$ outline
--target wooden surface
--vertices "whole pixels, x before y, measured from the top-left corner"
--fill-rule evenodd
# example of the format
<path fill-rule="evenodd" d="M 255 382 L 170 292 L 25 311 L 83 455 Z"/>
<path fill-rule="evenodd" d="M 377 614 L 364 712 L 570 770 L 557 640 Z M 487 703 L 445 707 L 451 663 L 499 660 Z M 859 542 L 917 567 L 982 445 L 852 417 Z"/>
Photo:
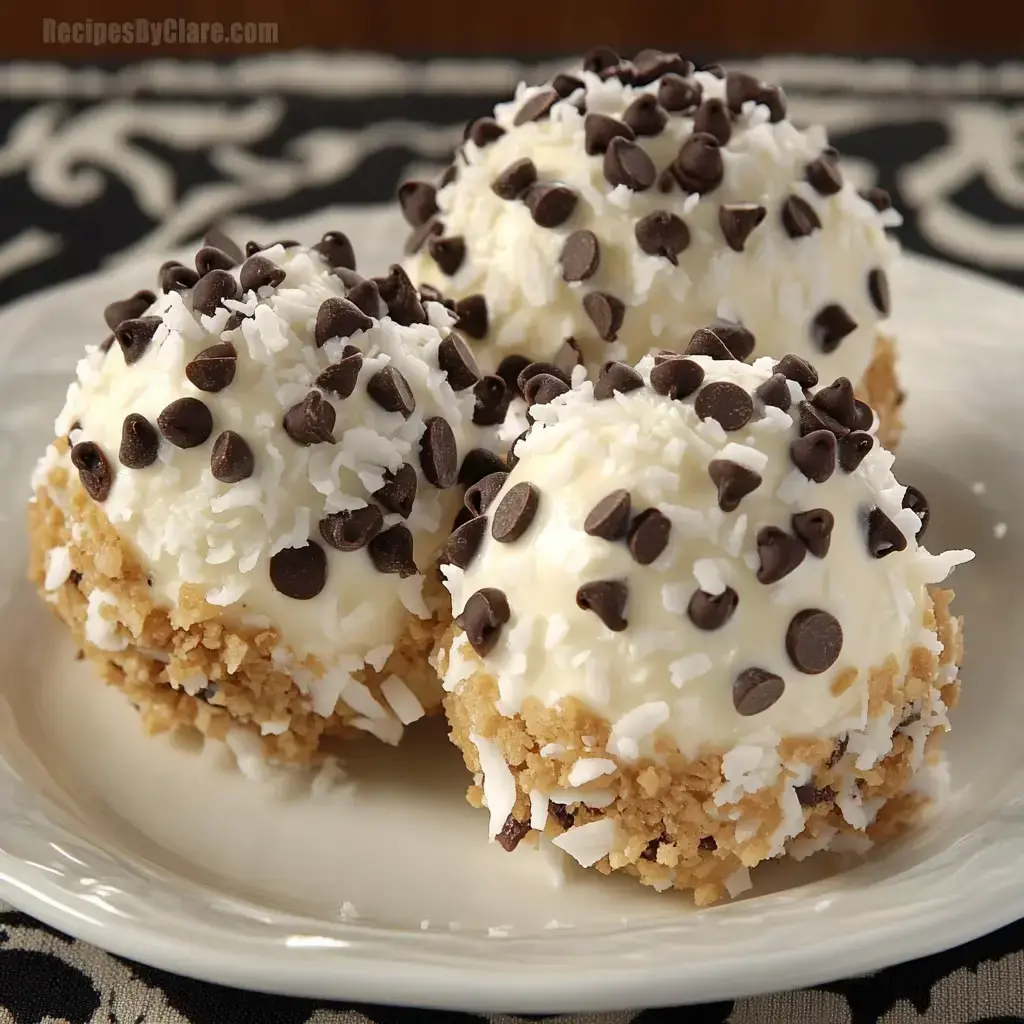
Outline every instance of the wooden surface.
<path fill-rule="evenodd" d="M 943 0 L 691 0 L 524 0 L 518 4 L 491 0 L 284 0 L 180 0 L 155 6 L 135 0 L 46 0 L 40 5 L 7 2 L 0 42 L 0 54 L 7 56 L 112 56 L 129 53 L 211 55 L 249 49 L 316 47 L 347 47 L 404 53 L 555 53 L 579 51 L 596 42 L 608 42 L 628 51 L 651 44 L 700 56 L 757 54 L 783 51 L 960 56 L 985 55 L 1019 56 L 1024 49 L 1024 4 L 986 0 L 973 4 Z M 273 23 L 262 45 L 163 42 L 158 46 L 95 45 L 95 40 L 62 43 L 44 40 L 43 20 L 133 23 L 138 18 L 161 18 L 170 12 L 188 22 Z"/>

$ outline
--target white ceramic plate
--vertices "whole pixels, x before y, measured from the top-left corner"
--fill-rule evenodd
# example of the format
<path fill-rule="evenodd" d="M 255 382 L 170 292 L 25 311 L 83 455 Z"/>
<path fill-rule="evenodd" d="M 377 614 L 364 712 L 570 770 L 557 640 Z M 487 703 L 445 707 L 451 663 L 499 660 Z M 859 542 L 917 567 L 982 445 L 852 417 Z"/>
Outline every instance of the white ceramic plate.
<path fill-rule="evenodd" d="M 932 545 L 975 547 L 979 559 L 957 574 L 958 609 L 968 619 L 963 699 L 949 743 L 953 790 L 925 828 L 851 867 L 819 858 L 795 867 L 769 866 L 750 899 L 696 913 L 684 898 L 569 869 L 560 888 L 557 869 L 539 853 L 508 855 L 484 839 L 484 818 L 463 803 L 464 773 L 438 722 L 417 731 L 396 753 L 368 741 L 351 751 L 348 782 L 324 792 L 298 773 L 249 782 L 215 744 L 200 751 L 164 738 L 146 739 L 124 697 L 92 679 L 24 578 L 23 508 L 32 461 L 50 438 L 51 423 L 84 340 L 100 337 L 102 304 L 152 282 L 157 259 L 135 263 L 29 299 L 0 313 L 0 524 L 0 896 L 54 926 L 127 957 L 216 982 L 304 996 L 477 1010 L 536 1012 L 623 1008 L 721 999 L 826 981 L 950 947 L 1024 915 L 1024 772 L 1021 599 L 1016 582 L 1024 578 L 1024 534 L 1015 512 L 1024 507 L 1023 294 L 935 264 L 910 259 L 896 281 L 908 406 L 909 433 L 899 458 L 900 475 L 929 494 L 933 506 Z M 349 229 L 371 270 L 380 267 L 395 225 L 388 215 L 363 211 L 275 227 L 273 233 L 313 240 L 325 226 Z M 998 522 L 1010 524 L 1004 540 L 993 534 Z"/>

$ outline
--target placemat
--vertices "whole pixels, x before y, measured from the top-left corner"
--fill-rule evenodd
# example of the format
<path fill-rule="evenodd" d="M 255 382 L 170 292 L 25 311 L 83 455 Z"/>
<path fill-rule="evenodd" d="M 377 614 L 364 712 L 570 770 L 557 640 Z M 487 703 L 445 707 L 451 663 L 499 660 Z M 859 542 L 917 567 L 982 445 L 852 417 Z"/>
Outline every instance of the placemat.
<path fill-rule="evenodd" d="M 303 215 L 329 205 L 388 201 L 400 180 L 442 166 L 466 122 L 506 95 L 519 80 L 539 81 L 564 63 L 450 59 L 410 62 L 365 55 L 272 54 L 229 62 L 154 61 L 118 66 L 40 63 L 0 65 L 0 303 L 120 260 L 159 254 L 196 238 L 211 224 L 238 217 L 268 220 Z M 786 57 L 744 64 L 767 80 L 785 84 L 795 120 L 824 123 L 846 158 L 845 171 L 861 187 L 878 184 L 890 191 L 907 218 L 899 236 L 905 246 L 1024 285 L 1024 63 L 919 65 L 906 61 Z M 174 976 L 114 957 L 64 936 L 0 904 L 0 1024 L 222 1024 L 228 1022 L 299 1024 L 396 1024 L 409 1020 L 482 1021 L 478 1016 L 381 1007 L 345 1007 L 239 992 Z M 697 1007 L 549 1018 L 567 1024 L 650 1024 L 662 1021 L 755 1024 L 804 1021 L 825 1024 L 1024 1021 L 1024 927 L 1019 923 L 967 946 L 865 977 L 814 989 Z M 525 1018 L 496 1016 L 489 1020 L 509 1024 Z"/>

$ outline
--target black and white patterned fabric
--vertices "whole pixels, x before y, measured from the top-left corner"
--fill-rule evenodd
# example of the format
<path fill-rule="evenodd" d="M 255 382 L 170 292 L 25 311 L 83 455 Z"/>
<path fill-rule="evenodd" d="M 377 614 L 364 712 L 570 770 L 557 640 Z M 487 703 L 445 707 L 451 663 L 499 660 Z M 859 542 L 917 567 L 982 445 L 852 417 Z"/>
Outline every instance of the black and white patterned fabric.
<path fill-rule="evenodd" d="M 276 54 L 220 63 L 158 61 L 113 67 L 37 63 L 0 66 L 0 303 L 96 269 L 109 261 L 165 252 L 198 237 L 211 224 L 241 217 L 267 221 L 307 214 L 329 205 L 388 201 L 402 177 L 424 174 L 444 164 L 466 121 L 505 96 L 520 79 L 541 80 L 564 62 L 530 65 L 512 60 L 403 62 L 384 57 Z M 786 87 L 795 120 L 824 123 L 846 158 L 845 170 L 861 187 L 876 184 L 888 189 L 905 215 L 903 245 L 1024 285 L 1024 64 L 918 66 L 902 60 L 779 58 L 747 66 Z M 394 1024 L 415 1020 L 478 1022 L 480 1016 L 375 1007 L 346 1007 L 232 991 L 124 961 L 68 938 L 0 904 L 0 1024 L 224 1024 L 231 1021 L 284 1024 Z M 1019 923 L 962 948 L 872 975 L 816 989 L 691 1008 L 550 1018 L 574 1024 L 645 1024 L 682 1020 L 696 1024 L 774 1024 L 778 1022 L 921 1024 L 1024 1021 L 1024 924 Z"/>

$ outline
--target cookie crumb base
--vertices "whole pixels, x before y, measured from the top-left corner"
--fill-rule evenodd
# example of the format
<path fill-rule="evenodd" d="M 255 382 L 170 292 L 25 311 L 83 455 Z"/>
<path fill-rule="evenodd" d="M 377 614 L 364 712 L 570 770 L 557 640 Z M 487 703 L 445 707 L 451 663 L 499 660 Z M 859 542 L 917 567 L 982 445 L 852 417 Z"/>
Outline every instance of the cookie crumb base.
<path fill-rule="evenodd" d="M 872 407 L 879 419 L 877 435 L 883 446 L 894 451 L 901 438 L 904 427 L 901 412 L 901 408 L 906 396 L 899 383 L 896 362 L 896 346 L 893 338 L 882 333 L 877 333 L 872 360 L 856 390 L 859 397 Z"/>
<path fill-rule="evenodd" d="M 393 674 L 405 681 L 427 713 L 439 713 L 442 691 L 427 659 L 439 640 L 439 622 L 409 615 L 406 630 L 379 672 L 367 666 L 352 677 L 364 685 L 380 709 L 379 716 L 369 719 L 339 699 L 332 714 L 325 716 L 314 711 L 312 699 L 273 658 L 281 640 L 276 630 L 251 628 L 228 622 L 193 589 L 183 585 L 178 605 L 170 610 L 155 603 L 146 577 L 133 552 L 60 460 L 29 503 L 29 576 L 53 612 L 68 628 L 80 652 L 104 681 L 122 690 L 139 711 L 146 731 L 153 734 L 189 727 L 212 739 L 224 740 L 232 730 L 243 729 L 257 739 L 267 760 L 302 765 L 336 752 L 335 741 L 348 741 L 369 731 L 390 742 L 396 742 L 403 728 L 382 695 L 381 684 Z M 63 582 L 47 581 L 49 552 L 66 548 L 71 571 Z M 66 450 L 66 441 L 55 442 L 59 452 Z"/>

